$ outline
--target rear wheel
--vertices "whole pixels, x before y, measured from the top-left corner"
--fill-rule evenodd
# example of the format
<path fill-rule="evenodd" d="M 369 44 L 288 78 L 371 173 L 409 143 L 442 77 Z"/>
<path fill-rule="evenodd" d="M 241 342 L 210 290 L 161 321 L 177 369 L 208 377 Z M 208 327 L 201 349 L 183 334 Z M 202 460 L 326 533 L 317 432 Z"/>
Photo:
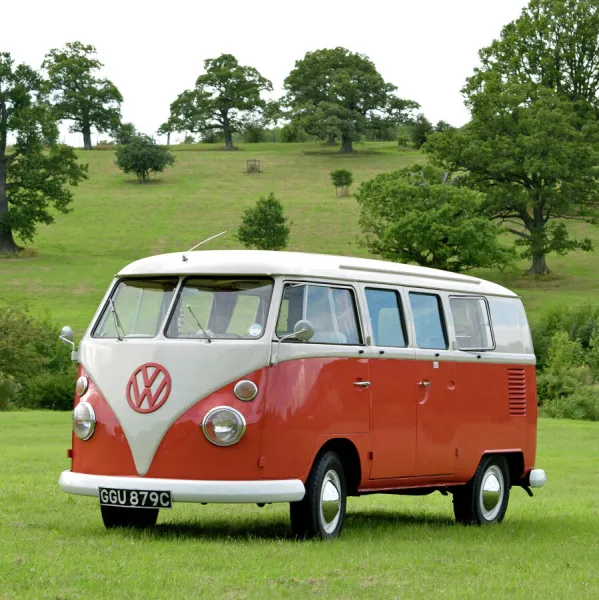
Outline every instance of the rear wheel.
<path fill-rule="evenodd" d="M 332 451 L 327 451 L 316 459 L 311 472 L 306 483 L 306 493 L 302 501 L 290 503 L 291 528 L 294 534 L 301 537 L 319 537 L 323 539 L 331 539 L 336 537 L 340 534 L 343 527 L 346 511 L 346 482 L 342 464 L 337 454 Z"/>
<path fill-rule="evenodd" d="M 127 527 L 139 528 L 139 529 L 152 527 L 156 525 L 159 509 L 130 508 L 101 505 L 101 511 L 102 519 L 106 528 Z"/>
<path fill-rule="evenodd" d="M 463 524 L 488 525 L 501 522 L 506 514 L 509 499 L 510 489 L 509 469 L 506 459 L 502 456 L 487 456 L 482 459 L 474 476 L 467 485 L 456 489 L 453 493 L 453 504 L 456 521 Z"/>

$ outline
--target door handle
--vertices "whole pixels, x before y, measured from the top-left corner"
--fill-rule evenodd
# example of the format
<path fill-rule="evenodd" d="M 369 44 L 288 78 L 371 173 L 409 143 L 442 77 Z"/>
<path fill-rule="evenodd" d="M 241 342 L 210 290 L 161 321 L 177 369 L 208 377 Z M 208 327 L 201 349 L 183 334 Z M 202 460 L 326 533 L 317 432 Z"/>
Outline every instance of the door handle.
<path fill-rule="evenodd" d="M 358 380 L 360 381 L 355 381 L 353 385 L 357 388 L 360 389 L 364 389 L 370 387 L 371 383 L 370 381 L 364 381 Z"/>
<path fill-rule="evenodd" d="M 426 380 L 416 383 L 420 387 L 429 387 L 431 386 L 431 382 Z"/>

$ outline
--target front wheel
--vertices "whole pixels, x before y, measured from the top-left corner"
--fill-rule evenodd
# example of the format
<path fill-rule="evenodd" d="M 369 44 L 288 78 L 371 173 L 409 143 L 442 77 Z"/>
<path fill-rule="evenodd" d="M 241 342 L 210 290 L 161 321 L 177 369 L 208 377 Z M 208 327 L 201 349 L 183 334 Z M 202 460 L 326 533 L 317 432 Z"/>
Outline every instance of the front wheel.
<path fill-rule="evenodd" d="M 482 459 L 474 476 L 467 485 L 456 489 L 453 493 L 453 503 L 456 522 L 464 524 L 487 525 L 501 522 L 506 514 L 509 499 L 510 489 L 509 469 L 506 459 L 502 456 L 487 456 Z"/>
<path fill-rule="evenodd" d="M 331 539 L 336 537 L 340 534 L 343 527 L 346 511 L 346 482 L 342 464 L 337 454 L 332 451 L 327 451 L 316 459 L 311 472 L 306 483 L 306 493 L 302 501 L 290 503 L 290 513 L 292 530 L 295 535 L 301 537 L 319 537 L 323 539 Z"/>
<path fill-rule="evenodd" d="M 101 505 L 101 513 L 104 524 L 106 528 L 126 527 L 131 527 L 140 529 L 152 527 L 156 525 L 159 510 L 151 508 L 132 508 L 109 506 Z"/>

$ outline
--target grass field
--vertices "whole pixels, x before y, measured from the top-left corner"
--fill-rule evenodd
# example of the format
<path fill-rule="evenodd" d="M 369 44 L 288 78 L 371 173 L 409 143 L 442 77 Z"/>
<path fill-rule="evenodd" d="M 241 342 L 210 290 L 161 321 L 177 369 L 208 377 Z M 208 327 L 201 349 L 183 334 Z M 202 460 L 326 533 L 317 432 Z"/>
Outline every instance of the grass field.
<path fill-rule="evenodd" d="M 232 235 L 239 224 L 243 209 L 251 205 L 261 196 L 273 191 L 283 203 L 293 223 L 289 250 L 366 256 L 366 250 L 358 245 L 359 233 L 357 203 L 353 197 L 337 198 L 328 176 L 332 169 L 346 167 L 354 171 L 356 185 L 378 173 L 424 160 L 420 153 L 399 150 L 395 143 L 357 145 L 358 154 L 347 157 L 318 144 L 266 144 L 244 145 L 241 151 L 228 153 L 217 151 L 206 145 L 174 147 L 177 163 L 154 181 L 142 186 L 116 168 L 112 151 L 81 152 L 82 159 L 90 164 L 90 178 L 75 190 L 74 212 L 56 216 L 56 224 L 42 227 L 30 248 L 38 255 L 28 259 L 0 259 L 0 298 L 10 303 L 26 303 L 38 314 L 47 311 L 62 324 L 71 324 L 78 335 L 84 331 L 112 276 L 127 263 L 147 255 L 188 249 L 200 240 L 226 229 L 230 232 L 206 246 L 212 249 L 240 247 Z M 533 318 L 544 305 L 559 303 L 573 303 L 596 298 L 599 291 L 599 254 L 576 252 L 564 257 L 550 256 L 549 263 L 555 274 L 540 281 L 520 276 L 525 262 L 517 270 L 507 273 L 481 271 L 480 275 L 497 281 L 521 293 Z M 245 175 L 245 161 L 250 158 L 261 159 L 263 174 Z M 599 242 L 599 228 L 580 225 L 575 228 Z"/>
<path fill-rule="evenodd" d="M 437 494 L 419 498 L 379 496 L 351 499 L 343 537 L 330 543 L 297 541 L 290 538 L 286 506 L 176 505 L 172 511 L 162 511 L 154 531 L 104 530 L 96 499 L 64 495 L 57 486 L 58 474 L 69 465 L 64 449 L 70 446 L 70 413 L 17 412 L 0 414 L 0 598 L 257 598 L 326 597 L 364 598 L 599 598 L 599 484 L 598 455 L 599 423 L 540 420 L 538 465 L 546 469 L 550 482 L 531 499 L 519 488 L 513 489 L 507 516 L 502 525 L 486 528 L 469 528 L 453 524 L 450 499 Z"/>

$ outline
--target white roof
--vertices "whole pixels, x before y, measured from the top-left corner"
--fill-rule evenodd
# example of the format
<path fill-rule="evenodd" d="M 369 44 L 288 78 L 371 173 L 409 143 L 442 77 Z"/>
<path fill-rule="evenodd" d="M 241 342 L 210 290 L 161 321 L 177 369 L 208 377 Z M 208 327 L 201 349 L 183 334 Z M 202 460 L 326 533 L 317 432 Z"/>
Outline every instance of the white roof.
<path fill-rule="evenodd" d="M 119 272 L 117 276 L 168 275 L 279 275 L 331 279 L 417 287 L 490 295 L 517 297 L 514 293 L 504 287 L 475 277 L 406 264 L 350 257 L 290 252 L 247 250 L 213 250 L 206 251 L 180 252 L 149 257 L 133 262 Z"/>

